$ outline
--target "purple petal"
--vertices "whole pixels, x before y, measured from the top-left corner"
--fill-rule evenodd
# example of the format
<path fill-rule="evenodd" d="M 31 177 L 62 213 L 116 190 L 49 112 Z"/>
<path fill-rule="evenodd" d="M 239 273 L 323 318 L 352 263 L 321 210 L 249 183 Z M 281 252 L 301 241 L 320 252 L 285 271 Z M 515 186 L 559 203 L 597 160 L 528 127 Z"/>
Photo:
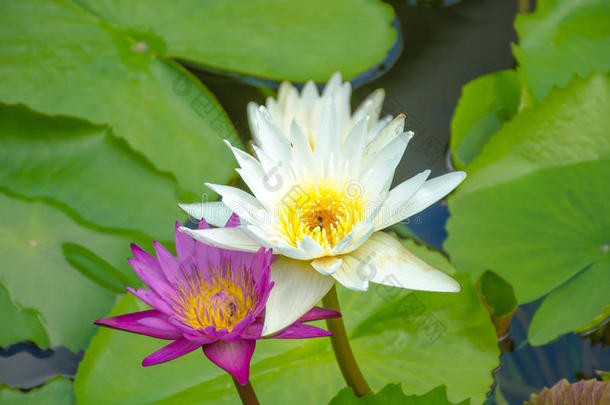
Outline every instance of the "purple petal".
<path fill-rule="evenodd" d="M 239 217 L 237 214 L 233 213 L 230 217 L 226 223 L 224 227 L 226 228 L 231 227 L 236 227 L 241 225 L 241 222 Z"/>
<path fill-rule="evenodd" d="M 331 318 L 335 318 L 343 316 L 339 312 L 329 309 L 318 307 L 314 307 L 303 316 L 296 321 L 299 322 L 304 322 L 322 319 Z"/>
<path fill-rule="evenodd" d="M 128 291 L 148 305 L 157 310 L 166 314 L 170 314 L 174 313 L 173 309 L 162 299 L 154 292 L 143 288 L 136 290 L 130 287 L 126 287 L 127 291 Z"/>
<path fill-rule="evenodd" d="M 187 332 L 183 332 L 182 334 L 185 338 L 193 343 L 196 343 L 200 345 L 210 344 L 215 342 L 218 340 L 215 338 L 207 336 L 203 333 L 201 331 L 193 330 L 192 330 Z"/>
<path fill-rule="evenodd" d="M 195 259 L 197 268 L 206 276 L 209 274 L 209 267 L 216 268 L 220 267 L 220 249 L 205 244 L 201 242 L 195 242 Z M 202 217 L 199 224 L 199 229 L 209 229 L 210 227 Z"/>
<path fill-rule="evenodd" d="M 161 266 L 162 271 L 168 281 L 172 284 L 176 285 L 182 280 L 180 266 L 179 261 L 163 246 L 158 242 L 154 240 L 154 245 L 158 260 Z"/>
<path fill-rule="evenodd" d="M 242 340 L 244 339 L 233 342 L 227 342 L 219 341 L 212 344 L 203 346 L 203 350 L 206 356 L 214 363 L 232 375 L 241 385 L 245 385 L 249 379 L 249 369 L 250 363 L 256 344 L 256 340 Z"/>
<path fill-rule="evenodd" d="M 200 347 L 202 345 L 193 343 L 183 338 L 175 341 L 155 352 L 145 358 L 142 362 L 142 366 L 149 366 L 158 364 L 169 361 L 189 353 Z"/>
<path fill-rule="evenodd" d="M 135 259 L 140 262 L 149 267 L 156 270 L 162 274 L 161 268 L 156 258 L 138 246 L 132 243 L 131 245 L 131 249 Z"/>
<path fill-rule="evenodd" d="M 219 331 L 215 331 L 217 338 L 226 342 L 230 342 L 238 340 L 243 337 L 244 331 L 247 327 L 255 321 L 255 317 L 249 314 L 236 324 L 232 329 L 230 333 L 226 328 Z"/>
<path fill-rule="evenodd" d="M 200 223 L 199 221 L 198 229 L 209 229 L 210 227 L 208 223 L 206 222 L 204 218 L 201 218 Z"/>
<path fill-rule="evenodd" d="M 182 225 L 176 221 L 175 226 L 175 244 L 177 255 L 179 260 L 183 265 L 186 263 L 193 263 L 195 258 L 194 253 L 195 241 L 189 236 L 182 232 L 178 231 L 178 228 Z"/>
<path fill-rule="evenodd" d="M 242 334 L 243 337 L 247 339 L 258 339 L 262 338 L 262 333 L 263 325 L 262 320 L 255 323 L 254 323 L 245 328 L 243 333 Z"/>
<path fill-rule="evenodd" d="M 162 339 L 176 339 L 181 338 L 181 332 L 177 329 L 165 319 L 166 315 L 156 310 L 147 310 L 113 317 L 103 318 L 95 321 L 96 324 L 150 336 Z"/>
<path fill-rule="evenodd" d="M 296 322 L 291 325 L 276 335 L 272 336 L 272 338 L 288 339 L 309 338 L 322 337 L 331 336 L 332 333 L 323 329 L 310 325 L 309 325 Z"/>
<path fill-rule="evenodd" d="M 127 258 L 128 262 L 139 277 L 144 283 L 148 287 L 159 295 L 164 296 L 173 291 L 173 289 L 170 285 L 159 267 L 156 269 L 146 264 L 145 262 L 139 261 L 134 258 Z"/>

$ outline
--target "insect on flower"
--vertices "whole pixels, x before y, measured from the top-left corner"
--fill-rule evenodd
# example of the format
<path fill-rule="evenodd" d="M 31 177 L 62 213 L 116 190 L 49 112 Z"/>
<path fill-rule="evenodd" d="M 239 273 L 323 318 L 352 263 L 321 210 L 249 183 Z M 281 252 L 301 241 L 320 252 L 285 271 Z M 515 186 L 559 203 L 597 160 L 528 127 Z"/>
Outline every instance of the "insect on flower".
<path fill-rule="evenodd" d="M 155 241 L 156 258 L 137 246 L 132 244 L 133 258 L 128 259 L 130 264 L 149 289 L 141 288 L 135 290 L 127 286 L 127 290 L 154 309 L 145 311 L 101 319 L 96 324 L 174 341 L 145 358 L 141 364 L 148 366 L 172 360 L 202 347 L 204 353 L 211 361 L 231 374 L 242 385 L 248 382 L 250 361 L 255 348 L 256 340 L 261 339 L 266 303 L 274 285 L 270 280 L 270 266 L 273 259 L 272 252 L 263 248 L 254 253 L 237 252 L 205 245 L 178 231 L 179 224 L 176 224 L 175 241 L 177 258 L 160 244 Z M 338 312 L 322 308 L 314 308 L 273 338 L 304 338 L 330 336 L 330 332 L 302 322 L 340 316 Z M 240 222 L 234 214 L 225 226 L 234 226 Z M 207 223 L 202 219 L 198 229 L 208 229 Z"/>

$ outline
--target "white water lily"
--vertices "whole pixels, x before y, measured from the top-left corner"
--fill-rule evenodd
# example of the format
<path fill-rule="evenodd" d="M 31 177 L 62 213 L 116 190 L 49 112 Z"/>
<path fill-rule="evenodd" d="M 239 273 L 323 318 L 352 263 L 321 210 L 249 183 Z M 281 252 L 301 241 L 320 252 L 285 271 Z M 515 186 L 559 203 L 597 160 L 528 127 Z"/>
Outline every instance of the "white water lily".
<path fill-rule="evenodd" d="M 410 252 L 397 240 L 380 230 L 416 214 L 451 192 L 466 177 L 464 172 L 454 172 L 429 180 L 430 170 L 425 171 L 390 189 L 395 170 L 413 133 L 404 131 L 405 116 L 379 118 L 385 92 L 381 90 L 374 91 L 354 112 L 350 113 L 351 86 L 335 73 L 320 96 L 314 82 L 308 82 L 300 94 L 290 83 L 282 83 L 277 101 L 269 97 L 265 106 L 248 104 L 248 114 L 253 135 L 256 158 L 230 145 L 241 169 L 236 169 L 253 194 L 228 186 L 207 184 L 223 198 L 221 203 L 181 204 L 182 208 L 193 216 L 221 227 L 232 212 L 240 216 L 242 223 L 240 227 L 200 230 L 180 229 L 196 239 L 218 247 L 253 252 L 264 246 L 281 255 L 272 266 L 272 279 L 276 282 L 267 303 L 264 335 L 272 334 L 289 325 L 314 306 L 331 288 L 335 280 L 350 289 L 367 290 L 369 282 L 417 290 L 455 292 L 460 290 L 459 284 L 450 277 L 426 264 Z"/>

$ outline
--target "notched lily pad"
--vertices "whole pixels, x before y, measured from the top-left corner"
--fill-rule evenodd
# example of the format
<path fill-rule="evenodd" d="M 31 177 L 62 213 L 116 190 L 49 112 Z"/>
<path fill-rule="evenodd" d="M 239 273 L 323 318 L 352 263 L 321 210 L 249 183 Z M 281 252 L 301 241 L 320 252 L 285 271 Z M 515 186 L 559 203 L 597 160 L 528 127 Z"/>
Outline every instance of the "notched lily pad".
<path fill-rule="evenodd" d="M 610 77 L 594 75 L 586 79 L 575 78 L 567 88 L 557 88 L 539 104 L 523 111 L 493 136 L 478 156 L 469 164 L 469 176 L 449 202 L 450 216 L 447 227 L 450 234 L 445 246 L 458 270 L 472 272 L 477 276 L 489 268 L 512 285 L 519 303 L 527 303 L 547 295 L 529 330 L 532 343 L 543 344 L 566 332 L 580 328 L 600 314 L 608 303 L 607 292 L 610 281 L 607 244 L 610 239 L 610 199 L 610 187 L 607 180 L 610 176 L 610 138 L 606 135 L 610 124 Z"/>
<path fill-rule="evenodd" d="M 351 388 L 344 388 L 328 405 L 356 405 L 360 404 L 365 405 L 455 405 L 448 400 L 445 386 L 440 386 L 421 396 L 415 395 L 405 395 L 399 384 L 389 384 L 376 394 L 368 394 L 361 398 L 356 397 Z M 465 400 L 456 405 L 469 405 L 471 400 Z"/>

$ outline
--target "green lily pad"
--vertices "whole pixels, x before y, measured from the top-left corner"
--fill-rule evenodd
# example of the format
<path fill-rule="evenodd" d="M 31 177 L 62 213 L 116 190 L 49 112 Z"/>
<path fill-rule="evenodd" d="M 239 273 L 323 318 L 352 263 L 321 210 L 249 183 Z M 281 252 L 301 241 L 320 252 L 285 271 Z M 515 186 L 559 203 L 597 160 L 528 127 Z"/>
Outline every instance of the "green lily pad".
<path fill-rule="evenodd" d="M 461 170 L 479 153 L 492 134 L 500 129 L 504 123 L 512 118 L 518 109 L 521 96 L 521 80 L 515 70 L 505 70 L 480 77 L 466 84 L 462 89 L 462 94 L 452 119 L 450 145 L 455 166 Z"/>
<path fill-rule="evenodd" d="M 42 198 L 55 204 L 80 220 L 115 230 L 128 230 L 146 234 L 162 240 L 173 240 L 173 219 L 184 218 L 176 204 L 177 187 L 171 177 L 158 172 L 139 156 L 130 151 L 123 140 L 115 138 L 108 128 L 91 125 L 81 120 L 64 117 L 51 117 L 33 112 L 22 106 L 0 106 L 0 185 L 18 194 L 33 198 Z"/>
<path fill-rule="evenodd" d="M 115 135 L 125 140 L 133 150 L 138 152 L 158 169 L 175 176 L 181 189 L 200 194 L 204 180 L 223 184 L 233 175 L 234 161 L 222 138 L 228 138 L 239 144 L 230 121 L 212 94 L 185 69 L 165 56 L 166 47 L 164 40 L 148 30 L 135 32 L 118 28 L 67 0 L 26 0 L 4 4 L 0 16 L 0 52 L 4 61 L 0 66 L 0 101 L 11 104 L 24 103 L 36 110 L 51 114 L 71 115 L 86 119 L 96 124 L 108 124 Z M 162 16 L 166 13 L 148 5 L 148 10 Z M 182 21 L 178 18 L 175 25 L 181 25 Z"/>
<path fill-rule="evenodd" d="M 529 341 L 534 345 L 546 344 L 557 336 L 581 328 L 597 317 L 600 313 L 610 302 L 608 295 L 608 287 L 610 287 L 610 254 L 607 254 L 560 287 L 552 291 L 545 299 L 533 317 L 528 333 Z M 577 305 L 564 305 L 576 299 L 581 296 Z"/>
<path fill-rule="evenodd" d="M 139 282 L 124 259 L 129 255 L 129 240 L 119 236 L 99 233 L 82 227 L 61 211 L 41 202 L 30 202 L 0 194 L 0 205 L 5 213 L 0 221 L 0 254 L 3 258 L 0 274 L 0 285 L 10 292 L 10 300 L 6 297 L 0 301 L 0 312 L 19 318 L 22 327 L 0 328 L 0 342 L 31 340 L 42 348 L 63 345 L 74 351 L 83 349 L 95 331 L 94 320 L 104 315 L 115 302 L 116 292 L 103 286 L 110 284 L 138 285 Z M 83 262 L 83 251 L 91 262 L 105 262 L 105 268 L 88 267 L 72 267 L 70 262 Z M 65 258 L 66 251 L 72 255 L 72 261 Z M 112 266 L 113 272 L 106 271 Z M 80 246 L 76 251 L 72 246 Z"/>
<path fill-rule="evenodd" d="M 0 347 L 6 347 L 14 342 L 23 341 L 33 341 L 40 342 L 42 346 L 48 347 L 49 343 L 49 338 L 42 323 L 40 314 L 33 310 L 26 308 L 22 308 L 12 302 L 8 292 L 4 286 L 0 283 L 0 323 L 3 325 L 0 334 Z"/>
<path fill-rule="evenodd" d="M 376 0 L 311 0 L 304 2 L 288 2 L 281 0 L 235 0 L 230 3 L 209 1 L 203 2 L 194 0 L 157 2 L 153 8 L 146 0 L 129 1 L 103 0 L 78 0 L 78 2 L 97 16 L 124 30 L 151 33 L 163 39 L 166 46 L 165 54 L 202 66 L 276 80 L 289 80 L 303 82 L 307 80 L 326 81 L 334 71 L 340 70 L 346 78 L 350 79 L 383 61 L 396 39 L 396 32 L 392 27 L 394 13 L 390 6 Z"/>
<path fill-rule="evenodd" d="M 566 86 L 575 73 L 586 78 L 592 71 L 603 73 L 610 71 L 610 2 L 603 0 L 540 0 L 534 13 L 517 16 L 515 27 L 519 36 L 519 44 L 512 48 L 519 65 L 519 72 L 531 90 L 536 101 L 540 101 L 548 95 L 553 86 Z"/>
<path fill-rule="evenodd" d="M 19 390 L 10 388 L 6 386 L 0 386 L 0 404 L 7 405 L 37 405 L 41 404 L 50 405 L 76 405 L 72 383 L 69 379 L 62 377 L 56 377 L 40 388 L 36 388 L 26 393 Z"/>
<path fill-rule="evenodd" d="M 498 364 L 499 353 L 493 326 L 485 309 L 482 305 L 469 275 L 461 274 L 456 276 L 462 287 L 462 292 L 457 294 L 413 292 L 374 285 L 366 292 L 356 292 L 340 288 L 339 297 L 353 350 L 363 372 L 373 390 L 379 390 L 389 382 L 402 383 L 402 388 L 408 395 L 423 395 L 438 385 L 446 384 L 449 400 L 456 403 L 471 397 L 475 404 L 483 402 L 493 380 L 491 372 Z M 207 360 L 199 350 L 176 360 L 158 366 L 143 368 L 140 363 L 144 357 L 167 343 L 150 337 L 102 328 L 94 338 L 80 365 L 75 381 L 75 391 L 79 405 L 94 404 L 212 404 L 238 402 L 230 376 Z M 252 382 L 262 404 L 287 404 L 298 398 L 303 403 L 328 403 L 345 385 L 335 360 L 328 338 L 306 340 L 287 340 L 271 339 L 258 342 L 251 369 Z M 119 301 L 112 314 L 122 314 L 145 309 L 145 305 L 129 295 Z"/>
<path fill-rule="evenodd" d="M 514 292 L 513 287 L 503 279 L 491 271 L 487 271 L 482 274 L 477 283 L 477 287 L 483 303 L 488 310 L 495 327 L 498 337 L 502 337 L 506 335 L 510 326 L 510 322 L 518 304 Z"/>
<path fill-rule="evenodd" d="M 359 404 L 366 405 L 451 405 L 454 404 L 447 399 L 446 391 L 446 387 L 440 386 L 432 390 L 427 394 L 419 396 L 414 395 L 406 396 L 398 384 L 389 384 L 376 394 L 368 394 L 361 398 L 356 397 L 351 388 L 344 388 L 328 405 L 355 405 Z M 470 404 L 470 400 L 465 400 L 457 405 L 466 405 Z"/>
<path fill-rule="evenodd" d="M 512 285 L 519 303 L 530 302 L 556 290 L 588 267 L 604 262 L 610 239 L 610 186 L 607 180 L 610 176 L 610 138 L 606 135 L 610 124 L 610 78 L 598 74 L 586 79 L 575 78 L 567 88 L 557 88 L 541 103 L 522 112 L 493 136 L 477 158 L 469 166 L 469 176 L 449 202 L 450 216 L 447 227 L 449 234 L 445 246 L 458 270 L 470 272 L 476 277 L 489 268 Z M 556 303 L 557 322 L 574 323 L 571 314 L 579 310 L 589 315 L 586 301 L 592 296 L 598 296 L 598 291 L 580 291 L 571 299 Z M 607 291 L 610 285 L 605 277 L 591 288 Z M 605 304 L 596 311 L 601 314 Z M 555 337 L 564 331 L 556 330 Z M 543 340 L 551 338 L 548 332 Z M 581 318 L 583 323 L 592 320 Z"/>

